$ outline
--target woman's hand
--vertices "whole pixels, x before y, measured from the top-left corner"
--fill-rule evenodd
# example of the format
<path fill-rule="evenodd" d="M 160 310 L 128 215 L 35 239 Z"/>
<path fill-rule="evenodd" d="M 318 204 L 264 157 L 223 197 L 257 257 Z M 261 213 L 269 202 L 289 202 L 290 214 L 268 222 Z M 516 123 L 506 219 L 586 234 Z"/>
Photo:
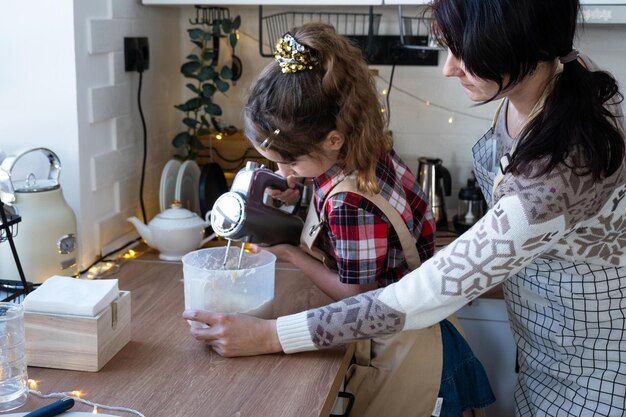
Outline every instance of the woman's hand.
<path fill-rule="evenodd" d="M 201 310 L 185 310 L 182 315 L 185 319 L 207 324 L 208 328 L 191 327 L 190 332 L 197 340 L 202 341 L 220 355 L 226 357 L 249 356 L 281 352 L 282 348 L 277 335 L 275 320 L 266 320 L 243 314 L 235 313 L 231 314 L 210 312 Z"/>

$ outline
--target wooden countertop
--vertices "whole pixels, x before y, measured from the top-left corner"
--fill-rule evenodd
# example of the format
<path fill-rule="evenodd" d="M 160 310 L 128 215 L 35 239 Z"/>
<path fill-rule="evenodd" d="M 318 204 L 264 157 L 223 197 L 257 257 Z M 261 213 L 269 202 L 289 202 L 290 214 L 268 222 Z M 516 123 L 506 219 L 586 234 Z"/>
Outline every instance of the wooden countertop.
<path fill-rule="evenodd" d="M 100 404 L 127 407 L 140 411 L 147 417 L 229 417 L 233 416 L 276 417 L 328 416 L 353 352 L 353 346 L 292 355 L 278 354 L 230 359 L 221 357 L 192 337 L 187 323 L 181 316 L 184 304 L 183 295 L 182 267 L 180 262 L 166 262 L 145 257 L 123 262 L 118 274 L 120 289 L 132 291 L 132 340 L 97 373 L 28 367 L 29 377 L 38 381 L 38 390 L 44 393 L 82 390 L 85 399 Z M 276 274 L 275 315 L 284 315 L 331 302 L 300 271 L 287 264 L 278 264 Z M 30 394 L 26 405 L 16 411 L 25 412 L 53 402 Z M 92 412 L 92 407 L 77 403 L 72 410 Z M 130 415 L 126 413 L 100 409 L 101 414 Z"/>

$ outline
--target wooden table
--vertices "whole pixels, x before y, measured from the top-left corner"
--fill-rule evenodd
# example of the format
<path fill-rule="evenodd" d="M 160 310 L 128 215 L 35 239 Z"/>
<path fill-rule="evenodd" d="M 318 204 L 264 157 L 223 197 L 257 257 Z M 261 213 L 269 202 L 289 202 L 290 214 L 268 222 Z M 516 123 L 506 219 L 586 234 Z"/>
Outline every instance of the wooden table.
<path fill-rule="evenodd" d="M 184 307 L 181 263 L 164 262 L 144 257 L 122 263 L 118 274 L 120 289 L 132 291 L 132 340 L 97 373 L 28 367 L 29 377 L 38 381 L 38 390 L 44 393 L 82 390 L 85 399 L 101 404 L 128 407 L 139 411 L 147 417 L 242 417 L 247 416 L 264 417 L 328 416 L 353 352 L 353 346 L 291 355 L 279 354 L 230 359 L 221 357 L 191 336 L 188 325 L 181 315 Z M 274 315 L 282 315 L 325 304 L 330 301 L 298 270 L 287 264 L 277 264 Z M 25 412 L 52 402 L 30 395 L 27 404 L 16 411 Z M 77 403 L 73 411 L 91 411 L 91 407 Z M 117 415 L 131 415 L 102 409 L 99 412 Z"/>

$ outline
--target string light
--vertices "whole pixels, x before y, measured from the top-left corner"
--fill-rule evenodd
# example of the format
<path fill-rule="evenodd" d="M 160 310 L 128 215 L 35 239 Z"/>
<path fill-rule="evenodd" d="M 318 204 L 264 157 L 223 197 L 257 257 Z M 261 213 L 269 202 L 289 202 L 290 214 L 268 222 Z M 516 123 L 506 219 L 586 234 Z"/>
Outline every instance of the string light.
<path fill-rule="evenodd" d="M 215 136 L 216 141 L 217 140 L 221 140 L 223 139 L 223 135 L 221 133 L 217 133 Z"/>
<path fill-rule="evenodd" d="M 37 389 L 38 385 L 38 381 L 37 381 L 33 379 L 28 379 L 29 390 L 30 389 Z"/>
<path fill-rule="evenodd" d="M 101 262 L 89 268 L 86 274 L 85 279 L 95 279 L 106 275 L 112 273 L 119 271 L 119 266 L 116 262 L 110 261 Z"/>
<path fill-rule="evenodd" d="M 465 112 L 458 111 L 454 109 L 434 103 L 427 99 L 418 96 L 408 91 L 403 89 L 396 86 L 393 86 L 394 89 L 422 103 L 427 106 L 436 108 L 450 112 L 454 115 L 460 115 L 479 120 L 492 121 L 492 119 L 487 117 L 477 116 L 473 114 Z M 378 75 L 376 75 L 377 78 L 388 84 L 390 83 L 382 77 Z M 450 116 L 448 119 L 448 123 L 452 124 L 454 121 L 454 116 Z M 389 93 L 388 88 L 386 90 L 388 95 Z"/>
<path fill-rule="evenodd" d="M 136 251 L 132 249 L 129 249 L 128 251 L 121 255 L 121 258 L 126 259 L 133 259 L 139 256 L 139 252 Z"/>
<path fill-rule="evenodd" d="M 382 95 L 386 95 L 388 92 L 389 91 L 385 88 L 386 89 L 383 89 L 381 93 Z"/>
<path fill-rule="evenodd" d="M 134 414 L 140 417 L 145 417 L 145 415 L 134 409 L 126 407 L 114 406 L 110 406 L 97 403 L 81 398 L 84 394 L 81 390 L 76 390 L 69 392 L 58 392 L 46 394 L 41 393 L 41 392 L 31 388 L 29 389 L 29 393 L 42 398 L 62 398 L 60 399 L 71 397 L 77 402 L 93 407 L 92 414 L 98 414 L 100 409 L 105 409 L 124 412 Z M 28 382 L 29 386 L 37 386 L 38 382 L 29 378 Z"/>

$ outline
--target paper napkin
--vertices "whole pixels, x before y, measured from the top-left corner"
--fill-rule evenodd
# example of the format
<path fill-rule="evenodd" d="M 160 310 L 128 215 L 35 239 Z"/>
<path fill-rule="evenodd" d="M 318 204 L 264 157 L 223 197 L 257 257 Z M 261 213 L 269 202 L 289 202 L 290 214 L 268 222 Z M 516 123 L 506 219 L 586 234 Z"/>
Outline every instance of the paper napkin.
<path fill-rule="evenodd" d="M 62 276 L 52 276 L 24 298 L 23 305 L 25 311 L 55 314 L 62 314 L 95 317 L 119 296 L 118 279 L 88 280 Z"/>

